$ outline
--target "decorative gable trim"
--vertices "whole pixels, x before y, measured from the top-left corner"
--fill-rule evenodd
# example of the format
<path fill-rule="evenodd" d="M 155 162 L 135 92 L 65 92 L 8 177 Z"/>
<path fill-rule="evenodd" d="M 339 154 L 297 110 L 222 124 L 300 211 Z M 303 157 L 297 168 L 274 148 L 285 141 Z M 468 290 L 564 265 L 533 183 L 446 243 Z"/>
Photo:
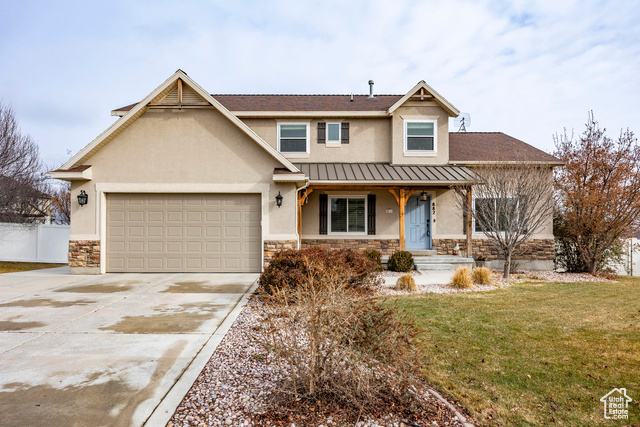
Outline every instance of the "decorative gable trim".
<path fill-rule="evenodd" d="M 182 70 L 177 70 L 175 73 L 111 126 L 63 165 L 60 169 L 69 169 L 82 164 L 111 140 L 125 129 L 146 111 L 153 104 L 165 99 L 176 88 L 184 90 L 183 81 L 197 95 L 203 100 L 210 104 L 239 128 L 291 172 L 300 172 L 297 168 L 236 116 L 204 90 Z M 200 105 L 208 105 L 204 103 Z"/>
<path fill-rule="evenodd" d="M 460 112 L 457 108 L 431 87 L 423 80 L 422 80 L 386 111 L 389 115 L 406 102 L 414 97 L 417 99 L 434 101 L 442 107 L 451 117 L 455 117 L 459 116 Z"/>

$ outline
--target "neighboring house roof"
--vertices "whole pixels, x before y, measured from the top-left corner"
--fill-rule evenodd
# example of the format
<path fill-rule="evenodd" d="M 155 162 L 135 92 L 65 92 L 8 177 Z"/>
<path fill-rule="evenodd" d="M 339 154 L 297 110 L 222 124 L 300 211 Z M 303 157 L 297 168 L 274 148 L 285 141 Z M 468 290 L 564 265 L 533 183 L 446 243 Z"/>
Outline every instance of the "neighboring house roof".
<path fill-rule="evenodd" d="M 122 118 L 118 120 L 99 136 L 63 165 L 60 169 L 65 172 L 80 165 L 133 122 L 146 111 L 147 105 L 155 100 L 162 99 L 172 90 L 180 79 L 191 88 L 199 96 L 214 107 L 223 115 L 284 166 L 292 172 L 297 172 L 293 164 L 243 122 L 209 94 L 181 70 L 177 70 L 172 76 L 154 90 L 143 100 L 132 107 Z"/>
<path fill-rule="evenodd" d="M 547 163 L 557 165 L 563 164 L 561 160 L 522 141 L 500 132 L 451 132 L 449 135 L 449 162 L 469 164 L 478 163 L 502 161 L 521 161 Z"/>
<path fill-rule="evenodd" d="M 336 183 L 341 181 L 389 184 L 396 182 L 435 183 L 441 183 L 445 184 L 468 182 L 474 179 L 474 172 L 463 166 L 437 166 L 415 165 L 391 165 L 387 163 L 297 163 L 296 165 L 300 171 L 307 175 L 312 183 L 324 182 L 329 183 Z"/>

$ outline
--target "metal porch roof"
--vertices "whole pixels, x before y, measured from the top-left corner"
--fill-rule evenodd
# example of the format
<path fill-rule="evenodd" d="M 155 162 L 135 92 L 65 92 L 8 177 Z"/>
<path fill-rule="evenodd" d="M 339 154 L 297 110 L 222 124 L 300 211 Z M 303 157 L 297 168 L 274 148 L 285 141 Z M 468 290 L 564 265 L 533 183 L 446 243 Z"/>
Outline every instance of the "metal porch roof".
<path fill-rule="evenodd" d="M 324 182 L 331 183 L 347 182 L 352 183 L 367 183 L 386 184 L 413 183 L 454 184 L 472 181 L 474 176 L 473 172 L 468 167 L 445 165 L 440 166 L 424 165 L 393 165 L 386 163 L 295 163 L 296 167 L 308 177 L 312 183 Z"/>

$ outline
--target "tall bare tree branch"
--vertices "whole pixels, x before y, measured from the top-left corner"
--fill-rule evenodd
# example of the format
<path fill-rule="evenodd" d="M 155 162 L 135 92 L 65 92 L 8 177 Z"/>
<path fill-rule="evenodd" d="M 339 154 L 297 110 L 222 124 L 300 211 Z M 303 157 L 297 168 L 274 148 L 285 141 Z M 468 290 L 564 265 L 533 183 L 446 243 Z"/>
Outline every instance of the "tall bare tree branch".
<path fill-rule="evenodd" d="M 474 206 L 468 206 L 463 191 L 456 192 L 457 205 L 473 218 L 478 229 L 497 245 L 505 260 L 504 277 L 509 278 L 512 256 L 522 244 L 547 223 L 551 222 L 553 210 L 552 185 L 552 169 L 548 166 L 523 161 L 497 161 L 474 169 L 476 176 L 471 184 L 475 201 Z"/>

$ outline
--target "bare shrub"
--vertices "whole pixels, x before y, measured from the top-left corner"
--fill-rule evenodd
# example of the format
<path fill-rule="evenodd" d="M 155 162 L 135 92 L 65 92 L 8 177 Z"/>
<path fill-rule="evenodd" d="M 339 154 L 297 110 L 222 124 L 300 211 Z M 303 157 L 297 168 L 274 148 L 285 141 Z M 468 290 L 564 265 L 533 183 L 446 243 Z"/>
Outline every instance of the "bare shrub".
<path fill-rule="evenodd" d="M 490 285 L 493 283 L 491 270 L 485 267 L 478 267 L 473 269 L 472 274 L 472 279 L 474 283 L 482 285 Z"/>
<path fill-rule="evenodd" d="M 325 250 L 319 247 L 313 247 L 308 249 L 296 250 L 284 250 L 277 253 L 273 258 L 260 277 L 259 282 L 261 289 L 270 295 L 282 291 L 287 295 L 293 296 L 295 292 L 289 292 L 300 286 L 306 286 L 310 276 L 316 278 L 317 282 L 316 286 L 321 287 L 325 285 L 331 286 L 335 281 L 345 282 L 351 287 L 358 288 L 363 292 L 367 292 L 380 281 L 376 272 L 378 266 L 376 262 L 367 257 L 361 252 L 349 248 L 334 250 Z M 337 277 L 331 273 L 338 268 L 343 276 Z M 326 272 L 327 276 L 323 277 Z"/>
<path fill-rule="evenodd" d="M 407 291 L 413 292 L 416 291 L 416 284 L 413 275 L 409 274 L 405 274 L 399 277 L 394 288 L 398 290 Z"/>
<path fill-rule="evenodd" d="M 458 289 L 469 289 L 473 288 L 473 282 L 470 275 L 469 269 L 465 267 L 457 269 L 452 278 L 451 285 Z"/>
<path fill-rule="evenodd" d="M 295 288 L 274 289 L 271 295 L 262 295 L 266 302 L 261 321 L 261 327 L 252 335 L 256 343 L 275 356 L 279 375 L 283 379 L 273 401 L 277 411 L 286 413 L 291 403 L 300 399 L 332 401 L 361 410 L 391 406 L 401 411 L 410 411 L 422 404 L 416 390 L 418 368 L 412 356 L 412 347 L 416 344 L 417 328 L 395 305 L 386 305 L 356 292 L 344 278 L 344 264 L 334 264 L 329 267 L 317 258 L 307 258 L 303 260 L 308 279 Z"/>

